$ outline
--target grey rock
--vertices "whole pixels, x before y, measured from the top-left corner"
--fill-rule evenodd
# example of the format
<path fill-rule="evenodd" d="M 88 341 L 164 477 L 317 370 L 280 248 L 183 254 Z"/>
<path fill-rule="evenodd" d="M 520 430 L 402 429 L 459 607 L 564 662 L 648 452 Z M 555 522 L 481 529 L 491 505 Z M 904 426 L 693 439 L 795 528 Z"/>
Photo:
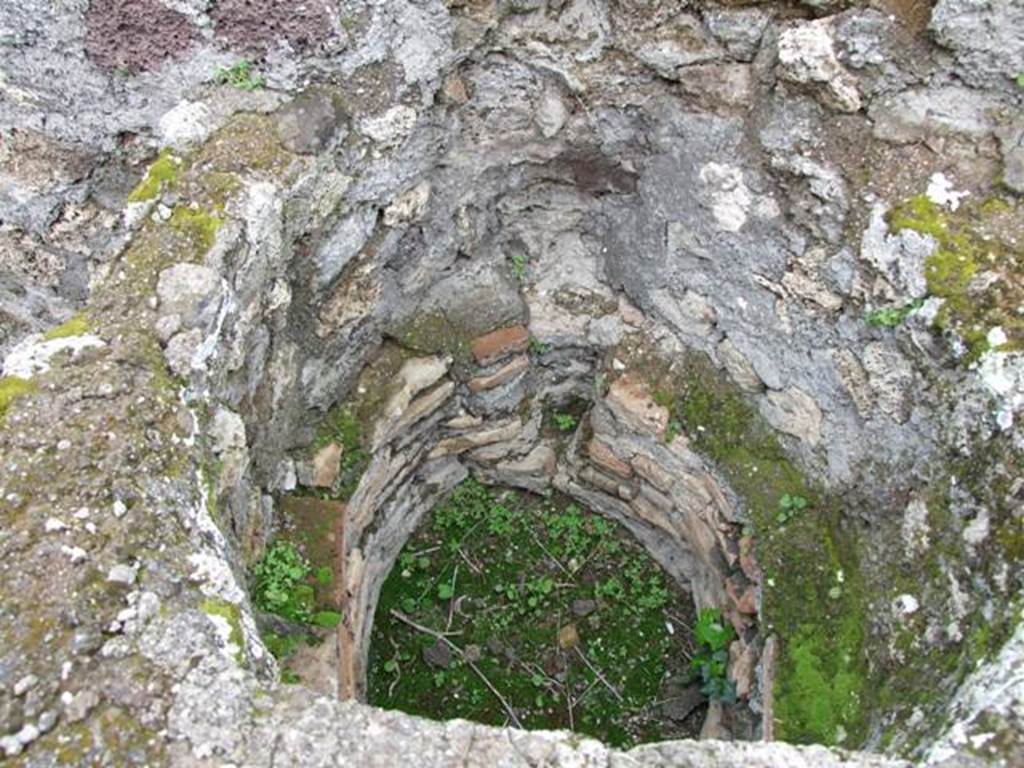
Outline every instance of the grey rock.
<path fill-rule="evenodd" d="M 711 32 L 725 48 L 730 55 L 742 61 L 751 61 L 757 52 L 762 38 L 771 18 L 767 12 L 759 8 L 719 8 L 710 10 L 705 13 L 704 20 Z"/>
<path fill-rule="evenodd" d="M 802 440 L 813 446 L 817 445 L 821 437 L 822 412 L 818 405 L 810 395 L 798 387 L 791 386 L 781 391 L 772 390 L 759 400 L 760 411 L 770 424 L 778 429 Z"/>
<path fill-rule="evenodd" d="M 596 601 L 589 599 L 579 598 L 573 601 L 572 608 L 574 615 L 582 617 L 585 617 L 592 613 L 597 607 Z"/>
<path fill-rule="evenodd" d="M 424 648 L 422 652 L 423 659 L 429 666 L 442 669 L 446 669 L 450 666 L 452 659 L 452 652 L 449 646 L 441 640 L 437 640 L 435 643 Z"/>
<path fill-rule="evenodd" d="M 954 51 L 958 65 L 958 73 L 969 84 L 986 88 L 1012 86 L 1009 82 L 1015 74 L 1024 72 L 1024 9 L 1016 2 L 979 3 L 968 0 L 939 0 L 932 11 L 930 28 L 938 42 Z"/>
<path fill-rule="evenodd" d="M 340 105 L 340 98 L 324 90 L 313 89 L 297 97 L 283 107 L 277 114 L 277 127 L 283 146 L 290 151 L 299 154 L 316 154 L 328 147 L 333 140 L 343 138 L 346 130 L 343 111 Z"/>
<path fill-rule="evenodd" d="M 1024 119 L 1019 119 L 1009 125 L 1000 128 L 998 132 L 1003 162 L 1002 182 L 1014 191 L 1024 194 Z"/>
<path fill-rule="evenodd" d="M 165 356 L 168 366 L 172 372 L 181 377 L 186 378 L 192 373 L 194 357 L 203 339 L 203 333 L 198 329 L 193 329 L 188 331 L 176 334 L 166 345 Z"/>
<path fill-rule="evenodd" d="M 874 124 L 874 136 L 887 141 L 906 143 L 953 135 L 957 135 L 976 140 L 991 134 L 995 127 L 992 116 L 999 108 L 999 100 L 989 94 L 960 86 L 949 85 L 930 88 L 915 88 L 874 100 L 869 107 L 868 114 Z"/>
<path fill-rule="evenodd" d="M 322 243 L 317 252 L 317 286 L 322 287 L 329 285 L 361 250 L 368 240 L 377 222 L 378 214 L 373 207 L 364 207 L 357 210 L 343 218 L 333 229 L 331 236 Z"/>
<path fill-rule="evenodd" d="M 126 564 L 117 564 L 110 569 L 106 578 L 107 583 L 117 586 L 124 587 L 129 587 L 134 584 L 137 576 L 137 568 Z"/>
<path fill-rule="evenodd" d="M 666 717 L 678 721 L 683 721 L 698 707 L 704 702 L 705 698 L 697 685 L 692 685 L 673 693 L 662 706 L 662 710 Z"/>
<path fill-rule="evenodd" d="M 186 329 L 203 328 L 213 323 L 219 309 L 223 294 L 220 276 L 213 270 L 203 265 L 188 263 L 179 263 L 167 268 L 161 272 L 157 284 L 157 295 L 160 301 L 161 315 L 178 315 L 182 327 Z"/>

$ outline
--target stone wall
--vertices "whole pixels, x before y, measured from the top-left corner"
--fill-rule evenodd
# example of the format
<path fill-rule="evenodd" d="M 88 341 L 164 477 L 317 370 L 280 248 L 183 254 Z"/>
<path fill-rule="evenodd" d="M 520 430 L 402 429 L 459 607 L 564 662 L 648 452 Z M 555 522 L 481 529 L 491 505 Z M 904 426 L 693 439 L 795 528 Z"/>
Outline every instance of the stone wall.
<path fill-rule="evenodd" d="M 1022 698 L 1013 631 L 1019 620 L 1022 367 L 1020 351 L 1020 89 L 1014 78 L 1024 67 L 1019 4 L 939 1 L 926 27 L 913 8 L 605 2 L 350 3 L 339 16 L 330 4 L 247 4 L 199 0 L 50 3 L 25 0 L 1 8 L 0 297 L 3 603 L 0 710 L 3 750 L 31 764 L 229 761 L 297 760 L 376 748 L 359 724 L 438 743 L 435 763 L 456 761 L 463 739 L 530 764 L 566 749 L 564 759 L 616 760 L 596 746 L 403 719 L 282 690 L 255 629 L 244 588 L 245 572 L 282 521 L 280 499 L 302 481 L 317 430 L 332 407 L 360 399 L 360 376 L 388 348 L 425 366 L 407 371 L 361 422 L 373 459 L 346 510 L 351 639 L 349 689 L 357 693 L 376 588 L 416 520 L 468 469 L 494 482 L 559 489 L 626 523 L 657 557 L 708 602 L 750 604 L 737 526 L 753 526 L 762 569 L 760 625 L 780 641 L 778 701 L 791 721 L 796 649 L 825 680 L 848 653 L 858 659 L 858 712 L 811 733 L 830 741 L 940 760 L 1014 760 Z M 651 764 L 674 759 L 824 764 L 832 757 L 775 746 L 682 745 L 637 750 Z M 585 422 L 560 452 L 540 430 L 544 400 L 591 402 Z M 794 486 L 819 499 L 821 515 L 780 531 L 772 523 L 779 491 Z M 502 359 L 474 356 L 473 341 L 497 328 L 528 328 Z M 686 412 L 686 430 L 665 445 L 678 404 L 708 401 L 710 412 Z M 252 59 L 248 79 L 224 82 L 243 57 Z M 996 684 L 1007 695 L 987 703 L 973 692 Z M 820 637 L 837 640 L 835 658 L 820 652 Z M 324 739 L 304 741 L 290 717 Z"/>

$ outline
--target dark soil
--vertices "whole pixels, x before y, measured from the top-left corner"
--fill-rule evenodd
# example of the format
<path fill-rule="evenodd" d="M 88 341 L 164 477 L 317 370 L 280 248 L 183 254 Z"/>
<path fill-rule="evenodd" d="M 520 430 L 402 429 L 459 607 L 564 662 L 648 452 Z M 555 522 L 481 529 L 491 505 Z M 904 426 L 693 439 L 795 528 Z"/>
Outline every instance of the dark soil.
<path fill-rule="evenodd" d="M 447 503 L 439 506 L 410 539 L 383 587 L 372 636 L 367 698 L 371 704 L 437 719 L 463 718 L 483 723 L 541 729 L 571 729 L 619 747 L 663 739 L 697 737 L 707 704 L 691 680 L 693 597 L 670 581 L 646 552 L 622 527 L 582 509 L 564 497 L 544 498 L 516 491 L 495 491 L 470 479 L 456 489 Z"/>

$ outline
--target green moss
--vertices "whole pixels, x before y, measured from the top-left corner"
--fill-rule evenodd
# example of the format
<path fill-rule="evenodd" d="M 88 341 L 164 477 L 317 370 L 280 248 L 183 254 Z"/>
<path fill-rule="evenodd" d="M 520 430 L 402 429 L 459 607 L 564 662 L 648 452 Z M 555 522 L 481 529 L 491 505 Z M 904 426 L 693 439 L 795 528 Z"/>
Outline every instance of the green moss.
<path fill-rule="evenodd" d="M 240 610 L 238 606 L 218 598 L 209 598 L 202 603 L 201 609 L 208 615 L 217 616 L 227 621 L 230 628 L 229 642 L 237 647 L 234 657 L 238 664 L 242 665 L 244 661 L 245 642 L 241 624 Z"/>
<path fill-rule="evenodd" d="M 51 340 L 84 335 L 90 331 L 90 327 L 88 319 L 85 314 L 77 314 L 66 322 L 48 331 L 43 336 L 44 340 Z"/>
<path fill-rule="evenodd" d="M 275 176 L 282 176 L 296 157 L 285 150 L 280 141 L 273 116 L 247 113 L 237 116 L 210 138 L 197 153 L 195 160 L 196 166 L 222 173 L 248 173 L 263 171 Z"/>
<path fill-rule="evenodd" d="M 223 222 L 221 218 L 203 210 L 178 205 L 174 210 L 169 222 L 171 227 L 189 239 L 200 253 L 204 253 L 210 250 L 214 243 L 216 234 Z"/>
<path fill-rule="evenodd" d="M 865 601 L 857 574 L 857 540 L 845 527 L 842 504 L 831 500 L 788 459 L 776 435 L 738 389 L 702 354 L 692 353 L 669 362 L 643 351 L 620 350 L 617 355 L 649 382 L 656 402 L 670 411 L 669 437 L 685 433 L 693 449 L 710 460 L 744 502 L 758 542 L 758 559 L 765 573 L 762 595 L 763 631 L 779 637 L 780 649 L 775 689 L 776 732 L 781 739 L 797 743 L 858 744 L 867 734 L 868 703 L 863 698 L 867 670 L 864 647 Z M 779 503 L 786 494 L 803 497 L 809 504 L 800 514 L 780 521 Z"/>
<path fill-rule="evenodd" d="M 37 386 L 33 381 L 13 376 L 0 377 L 0 424 L 2 424 L 12 403 L 18 398 L 30 394 L 36 390 Z"/>
<path fill-rule="evenodd" d="M 373 630 L 368 671 L 368 702 L 434 718 L 460 717 L 501 726 L 508 713 L 470 665 L 456 655 L 443 670 L 424 661 L 424 653 L 436 640 L 401 623 L 394 613 L 408 615 L 421 625 L 452 631 L 451 639 L 464 650 L 474 645 L 475 665 L 507 700 L 525 728 L 572 728 L 616 746 L 697 735 L 703 713 L 699 710 L 681 726 L 665 719 L 655 702 L 679 693 L 691 679 L 700 681 L 689 662 L 693 640 L 689 628 L 697 625 L 691 597 L 674 587 L 634 539 L 616 525 L 556 495 L 546 499 L 519 492 L 494 490 L 470 479 L 458 487 L 411 536 L 383 586 Z M 559 630 L 572 623 L 578 639 L 574 649 L 558 649 Z M 579 600 L 589 603 L 585 618 L 572 608 Z M 598 669 L 616 695 L 594 675 Z"/>
<path fill-rule="evenodd" d="M 425 354 L 447 354 L 453 357 L 455 371 L 465 374 L 468 370 L 471 363 L 470 341 L 480 334 L 471 329 L 464 328 L 451 321 L 441 310 L 420 314 L 402 323 L 389 334 L 403 347 L 414 352 Z"/>
<path fill-rule="evenodd" d="M 988 349 L 987 333 L 994 326 L 1002 327 L 1008 338 L 1008 349 L 1024 346 L 1024 320 L 1017 310 L 1024 300 L 1024 252 L 1015 240 L 1013 222 L 1017 217 L 1017 208 L 1007 200 L 993 197 L 981 202 L 963 205 L 955 212 L 947 212 L 924 195 L 918 195 L 890 211 L 889 224 L 892 231 L 912 230 L 931 237 L 936 243 L 936 248 L 926 261 L 925 272 L 928 294 L 944 300 L 935 321 L 938 328 L 954 332 L 962 338 L 967 348 L 966 362 L 972 362 Z M 983 273 L 990 273 L 985 288 L 972 284 Z"/>
<path fill-rule="evenodd" d="M 173 155 L 169 149 L 164 149 L 155 162 L 150 166 L 145 177 L 135 189 L 128 195 L 128 202 L 133 203 L 144 202 L 156 198 L 164 185 L 169 187 L 173 185 L 179 174 L 181 161 Z"/>

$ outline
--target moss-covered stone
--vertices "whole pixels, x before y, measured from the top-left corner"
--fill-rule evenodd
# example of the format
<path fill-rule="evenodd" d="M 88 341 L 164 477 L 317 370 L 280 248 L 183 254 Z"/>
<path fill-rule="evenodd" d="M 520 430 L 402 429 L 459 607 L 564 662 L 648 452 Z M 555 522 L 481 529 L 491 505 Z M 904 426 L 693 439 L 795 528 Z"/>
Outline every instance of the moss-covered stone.
<path fill-rule="evenodd" d="M 452 322 L 442 311 L 436 310 L 416 315 L 397 326 L 390 334 L 399 345 L 411 351 L 423 354 L 445 354 L 453 356 L 454 372 L 467 375 L 472 359 L 470 343 L 477 334 Z"/>
<path fill-rule="evenodd" d="M 128 202 L 133 203 L 145 202 L 156 198 L 162 189 L 172 187 L 179 174 L 182 161 L 168 149 L 164 149 L 147 171 L 146 175 L 143 179 L 128 196 Z"/>
<path fill-rule="evenodd" d="M 2 425 L 6 417 L 8 411 L 12 403 L 18 398 L 32 393 L 36 389 L 36 385 L 33 381 L 13 376 L 0 377 L 0 425 Z"/>
<path fill-rule="evenodd" d="M 894 232 L 909 229 L 931 237 L 936 243 L 936 249 L 926 261 L 925 270 L 928 294 L 944 301 L 935 321 L 938 328 L 954 332 L 962 338 L 967 348 L 967 362 L 974 361 L 989 348 L 988 333 L 993 327 L 1001 327 L 1008 340 L 1000 349 L 1006 351 L 1024 348 L 1024 319 L 1017 310 L 1024 304 L 1024 249 L 1019 238 L 1019 202 L 994 197 L 982 202 L 962 204 L 956 212 L 948 212 L 924 195 L 918 195 L 890 211 L 889 224 Z"/>
<path fill-rule="evenodd" d="M 179 206 L 174 209 L 169 222 L 171 227 L 188 238 L 194 244 L 195 248 L 204 253 L 212 247 L 218 230 L 224 221 L 220 218 L 206 211 L 184 206 Z"/>
<path fill-rule="evenodd" d="M 244 173 L 263 171 L 275 176 L 283 175 L 295 157 L 282 147 L 273 117 L 259 114 L 240 114 L 215 133 L 198 152 L 195 158 L 196 165 L 221 172 Z"/>
<path fill-rule="evenodd" d="M 657 403 L 670 410 L 667 440 L 685 434 L 693 449 L 709 459 L 742 500 L 758 543 L 758 558 L 765 575 L 762 587 L 762 630 L 779 638 L 780 650 L 775 688 L 775 728 L 777 737 L 790 742 L 857 745 L 867 734 L 866 669 L 863 626 L 865 619 L 864 598 L 858 577 L 857 542 L 843 518 L 843 506 L 815 484 L 787 457 L 776 435 L 733 383 L 702 354 L 694 353 L 669 361 L 641 347 L 618 350 L 615 355 L 648 380 Z M 780 519 L 780 500 L 786 495 L 804 497 L 809 505 L 797 514 Z"/>
<path fill-rule="evenodd" d="M 90 331 L 90 326 L 88 318 L 83 312 L 74 316 L 64 323 L 46 332 L 43 336 L 44 340 L 51 340 L 71 337 L 83 335 Z"/>
<path fill-rule="evenodd" d="M 211 616 L 216 616 L 226 621 L 231 630 L 227 641 L 238 649 L 233 654 L 237 663 L 241 665 L 244 661 L 245 641 L 241 625 L 241 616 L 239 607 L 224 600 L 213 598 L 209 598 L 203 602 L 201 607 L 204 613 Z"/>

